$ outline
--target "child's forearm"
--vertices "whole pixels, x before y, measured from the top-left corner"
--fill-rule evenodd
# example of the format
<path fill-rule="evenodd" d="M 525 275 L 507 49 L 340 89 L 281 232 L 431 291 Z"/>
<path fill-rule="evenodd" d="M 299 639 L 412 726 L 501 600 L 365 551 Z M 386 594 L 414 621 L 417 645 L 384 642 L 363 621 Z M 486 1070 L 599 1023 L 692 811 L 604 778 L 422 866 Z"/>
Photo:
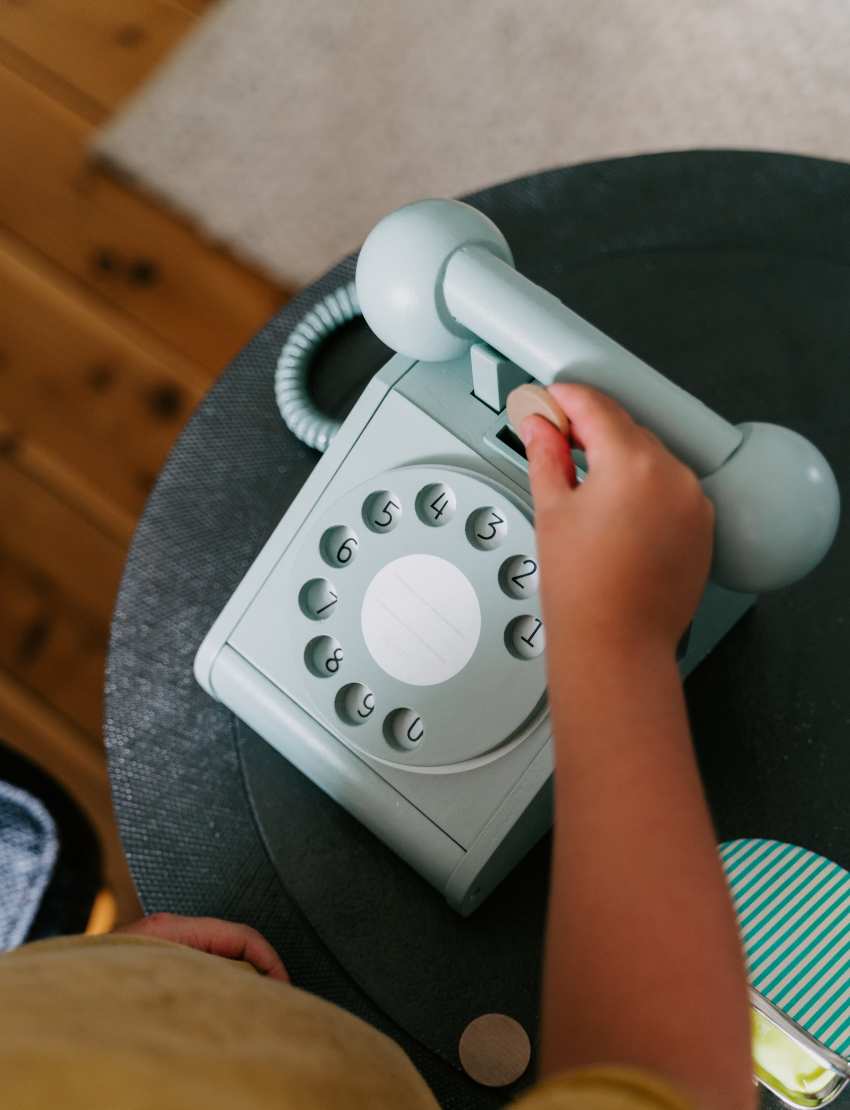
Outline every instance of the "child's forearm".
<path fill-rule="evenodd" d="M 544 1072 L 589 1063 L 618 1063 L 650 1068 L 678 1083 L 700 1106 L 714 1110 L 746 1110 L 754 1104 L 749 1061 L 748 1013 L 739 942 L 693 755 L 680 679 L 670 650 L 664 644 L 615 642 L 607 629 L 594 644 L 594 630 L 585 628 L 577 642 L 566 613 L 549 622 L 549 686 L 556 747 L 556 818 L 545 979 L 542 1064 Z"/>

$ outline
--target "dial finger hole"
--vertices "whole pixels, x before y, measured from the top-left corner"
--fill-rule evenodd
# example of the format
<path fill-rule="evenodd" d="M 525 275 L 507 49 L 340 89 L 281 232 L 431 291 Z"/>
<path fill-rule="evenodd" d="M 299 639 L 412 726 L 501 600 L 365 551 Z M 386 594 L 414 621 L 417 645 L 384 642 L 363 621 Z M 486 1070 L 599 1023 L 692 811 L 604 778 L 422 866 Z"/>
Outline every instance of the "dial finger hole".
<path fill-rule="evenodd" d="M 339 671 L 344 657 L 343 649 L 337 640 L 329 636 L 320 636 L 310 641 L 305 650 L 305 664 L 314 676 L 322 678 L 334 677 Z"/>
<path fill-rule="evenodd" d="M 311 620 L 322 621 L 331 616 L 337 606 L 338 596 L 334 585 L 328 580 L 323 578 L 309 580 L 302 588 L 299 595 L 299 605 L 303 613 Z"/>
<path fill-rule="evenodd" d="M 498 548 L 504 541 L 508 533 L 508 526 L 504 511 L 491 506 L 475 510 L 467 521 L 467 537 L 472 545 L 482 551 L 489 551 Z"/>
<path fill-rule="evenodd" d="M 328 564 L 334 567 L 343 568 L 353 563 L 358 551 L 359 543 L 356 533 L 349 527 L 345 525 L 340 525 L 328 529 L 323 535 L 320 546 L 321 555 Z"/>
<path fill-rule="evenodd" d="M 350 683 L 340 690 L 335 701 L 335 706 L 338 716 L 347 724 L 356 726 L 362 724 L 371 719 L 375 709 L 375 700 L 373 692 L 365 685 L 361 683 Z"/>
<path fill-rule="evenodd" d="M 456 497 L 452 489 L 443 483 L 436 483 L 427 486 L 421 490 L 417 498 L 416 506 L 417 514 L 424 523 L 432 527 L 442 527 L 449 523 L 455 514 L 457 504 Z"/>
<path fill-rule="evenodd" d="M 362 511 L 364 522 L 370 530 L 378 534 L 388 533 L 394 529 L 401 519 L 402 513 L 401 499 L 390 490 L 380 490 L 368 496 L 364 503 Z"/>
<path fill-rule="evenodd" d="M 424 727 L 421 717 L 414 710 L 407 708 L 400 708 L 389 714 L 384 723 L 384 735 L 388 742 L 393 746 L 401 750 L 409 751 L 418 747 L 424 736 Z"/>
<path fill-rule="evenodd" d="M 500 569 L 499 580 L 502 589 L 510 598 L 519 599 L 533 597 L 539 590 L 539 571 L 537 561 L 529 556 L 523 555 L 518 555 L 507 560 Z"/>
<path fill-rule="evenodd" d="M 532 660 L 541 655 L 545 648 L 545 630 L 542 622 L 539 618 L 528 615 L 523 615 L 510 622 L 506 629 L 505 636 L 505 643 L 510 653 L 516 658 L 522 660 Z"/>

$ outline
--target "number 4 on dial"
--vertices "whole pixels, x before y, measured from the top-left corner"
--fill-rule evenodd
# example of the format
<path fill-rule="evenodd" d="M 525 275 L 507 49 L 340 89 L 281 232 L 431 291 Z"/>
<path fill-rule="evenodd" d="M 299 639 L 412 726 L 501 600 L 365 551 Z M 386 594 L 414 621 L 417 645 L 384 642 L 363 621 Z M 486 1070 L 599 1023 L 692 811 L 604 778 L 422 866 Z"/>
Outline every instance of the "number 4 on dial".
<path fill-rule="evenodd" d="M 423 522 L 433 527 L 442 527 L 449 523 L 454 515 L 457 503 L 455 495 L 450 487 L 442 483 L 437 483 L 425 487 L 420 493 L 417 499 L 417 511 L 420 518 Z"/>

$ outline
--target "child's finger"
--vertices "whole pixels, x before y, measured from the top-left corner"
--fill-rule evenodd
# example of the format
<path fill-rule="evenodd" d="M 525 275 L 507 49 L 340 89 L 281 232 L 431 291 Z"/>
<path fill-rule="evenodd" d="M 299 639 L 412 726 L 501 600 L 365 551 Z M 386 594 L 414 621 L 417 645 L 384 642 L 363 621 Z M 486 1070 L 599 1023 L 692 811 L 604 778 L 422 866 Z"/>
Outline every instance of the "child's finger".
<path fill-rule="evenodd" d="M 575 468 L 571 456 L 568 442 L 549 421 L 539 415 L 531 415 L 524 420 L 521 427 L 521 437 L 525 445 L 529 464 L 529 477 L 536 510 L 540 511 L 561 500 L 576 484 Z"/>
<path fill-rule="evenodd" d="M 604 460 L 611 450 L 619 446 L 632 443 L 641 432 L 633 420 L 615 401 L 590 387 L 569 383 L 554 383 L 546 388 L 571 420 L 571 430 L 575 442 L 581 446 L 587 456 L 589 467 Z"/>
<path fill-rule="evenodd" d="M 281 959 L 269 943 L 253 928 L 235 923 L 221 922 L 228 927 L 217 932 L 209 940 L 213 952 L 231 959 L 241 959 L 250 964 L 261 974 L 285 982 L 289 982 L 289 978 Z"/>
<path fill-rule="evenodd" d="M 285 968 L 273 947 L 255 930 L 248 926 L 208 917 L 189 917 L 167 913 L 157 913 L 126 926 L 113 930 L 114 933 L 157 937 L 201 951 L 235 960 L 242 959 L 254 966 L 261 974 L 283 982 L 290 981 Z"/>

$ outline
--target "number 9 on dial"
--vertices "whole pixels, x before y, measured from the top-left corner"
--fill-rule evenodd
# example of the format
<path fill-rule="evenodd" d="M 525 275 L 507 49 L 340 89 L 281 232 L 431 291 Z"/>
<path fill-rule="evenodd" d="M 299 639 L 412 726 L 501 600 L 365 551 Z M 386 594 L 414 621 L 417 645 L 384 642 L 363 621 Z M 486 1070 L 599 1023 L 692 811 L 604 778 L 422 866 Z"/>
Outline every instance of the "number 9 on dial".
<path fill-rule="evenodd" d="M 336 709 L 343 722 L 355 726 L 365 723 L 373 714 L 375 707 L 374 693 L 362 683 L 351 683 L 341 689 L 337 695 L 335 703 Z"/>

